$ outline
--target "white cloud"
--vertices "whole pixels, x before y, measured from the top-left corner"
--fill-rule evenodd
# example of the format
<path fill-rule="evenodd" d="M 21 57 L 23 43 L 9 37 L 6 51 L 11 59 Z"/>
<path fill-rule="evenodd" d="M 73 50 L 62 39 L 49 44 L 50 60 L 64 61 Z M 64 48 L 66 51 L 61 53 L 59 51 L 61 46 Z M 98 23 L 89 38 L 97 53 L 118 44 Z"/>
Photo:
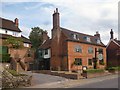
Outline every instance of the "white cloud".
<path fill-rule="evenodd" d="M 31 7 L 26 6 L 25 9 L 28 10 L 38 10 L 37 14 L 32 14 L 28 16 L 23 15 L 22 17 L 26 18 L 31 21 L 37 20 L 36 19 L 40 21 L 41 22 L 35 25 L 40 27 L 46 30 L 48 30 L 48 34 L 51 35 L 50 33 L 52 28 L 52 16 L 53 12 L 56 7 L 59 8 L 61 24 L 61 26 L 69 29 L 83 33 L 94 35 L 96 31 L 100 31 L 99 32 L 101 35 L 102 41 L 106 44 L 109 40 L 109 32 L 111 28 L 113 29 L 115 33 L 114 35 L 115 37 L 118 36 L 118 15 L 118 2 L 119 0 L 82 0 L 35 0 L 37 1 L 29 0 L 17 0 L 14 2 L 42 2 L 42 4 L 41 3 L 36 5 L 37 6 L 29 6 Z M 46 4 L 44 3 L 48 4 L 52 4 L 54 6 L 48 7 L 42 7 L 41 5 Z M 20 27 L 27 30 L 29 26 L 23 26 L 25 27 Z M 23 32 L 24 34 L 28 36 L 28 32 L 24 31 Z M 3 2 L 7 2 L 8 0 L 3 0 L 5 1 Z M 8 1 L 10 2 L 14 0 L 10 0 Z M 31 22 L 31 27 L 32 25 L 32 23 L 34 22 Z M 48 23 L 50 24 L 47 24 Z"/>
<path fill-rule="evenodd" d="M 20 30 L 22 30 L 22 35 L 26 36 L 28 38 L 31 31 L 31 28 L 26 27 L 24 26 L 20 26 Z"/>

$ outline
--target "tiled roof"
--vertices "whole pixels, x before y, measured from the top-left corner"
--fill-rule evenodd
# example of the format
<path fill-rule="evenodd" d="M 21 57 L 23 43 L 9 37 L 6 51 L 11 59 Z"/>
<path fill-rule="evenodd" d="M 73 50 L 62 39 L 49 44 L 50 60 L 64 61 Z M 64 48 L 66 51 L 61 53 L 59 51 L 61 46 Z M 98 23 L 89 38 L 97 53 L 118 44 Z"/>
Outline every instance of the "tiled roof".
<path fill-rule="evenodd" d="M 49 39 L 44 42 L 43 43 L 40 47 L 40 48 L 45 49 L 52 47 L 51 46 L 51 39 Z"/>
<path fill-rule="evenodd" d="M 14 22 L 10 20 L 4 19 L 0 17 L 0 21 L 1 25 L 0 23 L 0 28 L 5 29 L 11 30 L 12 31 L 21 32 L 21 31 L 17 26 L 16 27 Z"/>
<path fill-rule="evenodd" d="M 73 31 L 63 28 L 61 28 L 61 31 L 64 33 L 67 38 L 67 40 L 79 42 L 88 44 L 92 44 L 96 45 L 105 46 L 101 41 L 99 38 L 100 37 L 90 35 L 77 32 Z M 77 39 L 73 38 L 74 33 L 76 36 L 77 34 Z M 90 38 L 90 42 L 85 39 L 86 37 Z M 97 40 L 100 40 L 100 43 L 97 43 Z"/>
<path fill-rule="evenodd" d="M 31 44 L 30 40 L 27 38 L 23 36 L 19 37 L 14 37 L 16 38 L 22 38 L 24 43 L 28 43 Z M 5 39 L 7 39 L 7 37 L 12 36 L 13 37 L 15 36 L 4 34 L 0 34 L 0 38 Z"/>
<path fill-rule="evenodd" d="M 23 39 L 24 43 L 28 43 L 31 44 L 30 40 L 22 35 L 21 38 Z"/>
<path fill-rule="evenodd" d="M 118 40 L 114 39 L 115 42 L 120 45 L 120 40 Z"/>

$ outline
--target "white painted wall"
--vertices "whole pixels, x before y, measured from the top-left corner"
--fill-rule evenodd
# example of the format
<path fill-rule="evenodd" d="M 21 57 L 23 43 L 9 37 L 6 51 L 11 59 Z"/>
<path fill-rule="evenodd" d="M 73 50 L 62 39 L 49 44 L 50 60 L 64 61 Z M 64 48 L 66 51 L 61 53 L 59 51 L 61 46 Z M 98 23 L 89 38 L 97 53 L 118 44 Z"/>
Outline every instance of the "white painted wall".
<path fill-rule="evenodd" d="M 45 49 L 43 53 L 44 53 L 44 58 L 47 59 L 45 58 L 50 58 L 51 56 L 51 51 L 52 50 L 48 49 L 48 54 L 45 55 Z"/>
<path fill-rule="evenodd" d="M 21 32 L 17 32 L 5 29 L 0 28 L 0 34 L 4 34 L 11 35 L 17 37 L 21 37 Z M 7 34 L 6 32 L 7 30 Z"/>

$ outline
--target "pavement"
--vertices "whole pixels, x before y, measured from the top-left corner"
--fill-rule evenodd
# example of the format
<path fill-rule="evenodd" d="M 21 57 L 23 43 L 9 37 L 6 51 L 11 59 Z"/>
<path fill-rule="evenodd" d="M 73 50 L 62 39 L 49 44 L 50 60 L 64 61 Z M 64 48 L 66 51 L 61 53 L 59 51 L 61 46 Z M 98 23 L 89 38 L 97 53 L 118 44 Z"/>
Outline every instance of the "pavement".
<path fill-rule="evenodd" d="M 34 73 L 28 72 L 26 73 L 33 76 L 32 83 L 33 84 L 29 87 L 25 87 L 28 88 L 70 88 L 78 86 L 92 83 L 99 82 L 106 80 L 113 79 L 119 76 L 117 75 L 119 74 L 114 74 L 113 76 L 113 74 L 100 77 L 93 78 L 83 79 L 75 80 L 71 79 L 67 79 L 62 77 L 50 75 L 38 73 Z"/>

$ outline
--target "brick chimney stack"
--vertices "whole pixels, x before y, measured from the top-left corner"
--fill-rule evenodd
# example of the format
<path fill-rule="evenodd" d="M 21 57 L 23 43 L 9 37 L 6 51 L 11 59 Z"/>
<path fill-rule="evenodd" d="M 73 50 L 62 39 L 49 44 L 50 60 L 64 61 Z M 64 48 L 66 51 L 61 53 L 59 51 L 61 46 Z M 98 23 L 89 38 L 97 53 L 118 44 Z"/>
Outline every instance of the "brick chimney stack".
<path fill-rule="evenodd" d="M 100 38 L 100 35 L 98 31 L 97 31 L 95 35 L 93 36 L 96 36 Z"/>
<path fill-rule="evenodd" d="M 59 33 L 60 29 L 60 25 L 59 14 L 58 9 L 57 7 L 53 14 L 53 25 L 52 34 L 52 38 L 59 34 L 60 32 Z"/>
<path fill-rule="evenodd" d="M 16 24 L 14 25 L 18 27 L 19 23 L 19 22 L 18 18 L 15 18 L 14 23 Z"/>
<path fill-rule="evenodd" d="M 53 28 L 57 28 L 60 27 L 59 16 L 58 8 L 57 7 L 55 12 L 54 10 L 53 19 Z"/>
<path fill-rule="evenodd" d="M 114 34 L 112 29 L 111 28 L 110 35 L 111 35 L 110 39 L 113 39 L 113 34 Z"/>

